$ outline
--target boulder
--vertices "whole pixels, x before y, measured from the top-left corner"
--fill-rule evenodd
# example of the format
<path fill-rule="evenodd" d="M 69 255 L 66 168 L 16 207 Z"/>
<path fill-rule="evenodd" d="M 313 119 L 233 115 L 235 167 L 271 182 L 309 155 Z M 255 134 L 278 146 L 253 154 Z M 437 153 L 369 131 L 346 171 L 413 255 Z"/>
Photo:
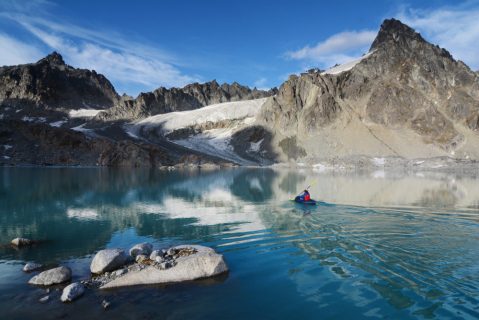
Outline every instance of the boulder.
<path fill-rule="evenodd" d="M 76 299 L 82 295 L 84 294 L 85 288 L 81 283 L 76 282 L 69 285 L 64 288 L 60 299 L 61 299 L 62 302 L 70 302 Z"/>
<path fill-rule="evenodd" d="M 41 264 L 34 263 L 32 262 L 27 262 L 23 268 L 23 271 L 26 272 L 31 272 L 39 269 L 43 267 L 42 266 Z"/>
<path fill-rule="evenodd" d="M 141 244 L 137 244 L 130 249 L 129 252 L 130 256 L 135 257 L 138 255 L 144 255 L 149 256 L 151 253 L 153 248 L 152 244 L 148 243 L 139 243 Z"/>
<path fill-rule="evenodd" d="M 31 278 L 27 283 L 34 285 L 44 285 L 46 286 L 55 284 L 59 284 L 71 280 L 71 269 L 67 267 L 62 266 L 44 271 L 37 275 Z"/>
<path fill-rule="evenodd" d="M 182 249 L 194 249 L 192 254 L 185 256 L 181 256 L 174 261 L 174 265 L 164 270 L 154 266 L 148 266 L 139 270 L 133 270 L 124 275 L 109 282 L 99 288 L 103 289 L 139 285 L 160 284 L 187 281 L 214 276 L 228 271 L 228 268 L 222 256 L 210 248 L 196 245 L 186 245 L 172 248 L 177 250 Z"/>
<path fill-rule="evenodd" d="M 141 254 L 139 255 L 137 255 L 135 259 L 136 262 L 138 263 L 142 263 L 148 259 L 149 258 L 145 255 Z"/>
<path fill-rule="evenodd" d="M 25 238 L 19 238 L 21 237 L 17 238 L 16 238 L 11 241 L 11 244 L 18 247 L 27 246 L 29 246 L 33 244 L 34 243 L 33 240 Z"/>
<path fill-rule="evenodd" d="M 103 273 L 108 271 L 112 271 L 121 267 L 127 263 L 129 259 L 124 250 L 118 249 L 105 249 L 99 251 L 95 256 L 92 261 L 90 267 L 91 272 L 97 274 Z"/>
<path fill-rule="evenodd" d="M 149 259 L 153 261 L 155 261 L 157 257 L 163 257 L 164 253 L 162 250 L 154 250 L 150 255 Z"/>

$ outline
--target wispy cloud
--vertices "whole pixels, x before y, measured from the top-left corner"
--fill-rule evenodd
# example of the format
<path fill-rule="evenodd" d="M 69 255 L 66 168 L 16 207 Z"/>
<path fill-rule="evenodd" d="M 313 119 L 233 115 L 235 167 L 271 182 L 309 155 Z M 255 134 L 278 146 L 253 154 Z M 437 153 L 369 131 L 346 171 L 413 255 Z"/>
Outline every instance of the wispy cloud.
<path fill-rule="evenodd" d="M 4 48 L 14 48 L 7 51 L 3 50 L 0 54 L 0 64 L 14 64 L 32 62 L 38 60 L 39 56 L 44 55 L 49 51 L 56 50 L 64 56 L 66 62 L 76 67 L 92 69 L 107 76 L 120 91 L 124 90 L 131 94 L 137 94 L 139 90 L 149 90 L 162 86 L 182 86 L 195 81 L 199 81 L 198 77 L 185 74 L 180 70 L 181 62 L 174 56 L 154 46 L 149 45 L 110 31 L 99 31 L 54 20 L 50 17 L 45 18 L 18 12 L 18 8 L 13 6 L 14 11 L 6 11 L 5 6 L 1 7 L 0 17 L 10 20 L 12 24 L 19 26 L 37 40 L 28 44 L 12 37 L 0 34 L 0 44 Z M 39 1 L 36 5 L 42 5 L 45 1 Z M 17 4 L 13 0 L 11 4 Z"/>
<path fill-rule="evenodd" d="M 290 59 L 306 61 L 318 63 L 321 68 L 328 67 L 337 63 L 340 64 L 356 58 L 365 53 L 377 34 L 377 32 L 369 30 L 364 30 L 360 31 L 347 31 L 335 34 L 313 46 L 306 46 L 296 51 L 287 52 L 285 56 Z"/>
<path fill-rule="evenodd" d="M 399 19 L 422 33 L 425 38 L 432 43 L 437 44 L 451 52 L 454 57 L 463 61 L 474 69 L 479 69 L 479 63 L 478 45 L 479 41 L 479 10 L 477 1 L 472 1 L 460 6 L 452 7 L 443 7 L 433 10 L 419 10 L 407 7 L 403 7 L 396 16 Z"/>
<path fill-rule="evenodd" d="M 41 58 L 43 55 L 41 51 L 35 47 L 31 45 L 25 43 L 20 40 L 15 39 L 5 34 L 0 33 L 0 47 L 4 48 L 0 55 L 0 65 L 12 65 L 24 63 L 30 61 L 35 61 Z"/>

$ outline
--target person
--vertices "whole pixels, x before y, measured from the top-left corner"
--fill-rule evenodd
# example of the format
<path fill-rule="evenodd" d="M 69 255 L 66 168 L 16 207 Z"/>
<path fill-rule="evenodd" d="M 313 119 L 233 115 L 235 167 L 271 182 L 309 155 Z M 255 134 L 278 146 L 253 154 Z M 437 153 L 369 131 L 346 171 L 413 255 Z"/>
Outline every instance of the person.
<path fill-rule="evenodd" d="M 304 193 L 304 199 L 305 201 L 309 201 L 311 200 L 310 195 L 308 191 L 309 190 L 304 190 L 303 195 Z"/>
<path fill-rule="evenodd" d="M 311 200 L 310 195 L 308 190 L 304 190 L 301 194 L 297 196 L 295 200 L 298 201 L 302 202 L 305 201 L 309 201 Z"/>

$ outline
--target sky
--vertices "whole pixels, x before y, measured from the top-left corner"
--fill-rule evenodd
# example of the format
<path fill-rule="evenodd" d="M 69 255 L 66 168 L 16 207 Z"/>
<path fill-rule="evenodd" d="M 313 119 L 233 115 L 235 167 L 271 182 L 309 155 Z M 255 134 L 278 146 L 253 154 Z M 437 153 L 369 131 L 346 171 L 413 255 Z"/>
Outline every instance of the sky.
<path fill-rule="evenodd" d="M 290 75 L 312 68 L 325 69 L 354 59 L 367 52 L 384 19 L 394 17 L 416 29 L 427 40 L 449 50 L 455 58 L 463 61 L 474 70 L 479 69 L 479 0 L 412 0 L 408 2 L 393 0 L 332 1 L 282 0 L 201 0 L 84 1 L 68 0 L 0 0 L 0 66 L 35 62 L 53 51 L 59 52 L 67 64 L 80 68 L 93 69 L 105 75 L 113 84 L 118 92 L 135 96 L 140 92 L 150 91 L 159 87 L 181 87 L 189 83 L 216 80 L 220 83 L 234 82 L 263 89 L 281 85 Z"/>

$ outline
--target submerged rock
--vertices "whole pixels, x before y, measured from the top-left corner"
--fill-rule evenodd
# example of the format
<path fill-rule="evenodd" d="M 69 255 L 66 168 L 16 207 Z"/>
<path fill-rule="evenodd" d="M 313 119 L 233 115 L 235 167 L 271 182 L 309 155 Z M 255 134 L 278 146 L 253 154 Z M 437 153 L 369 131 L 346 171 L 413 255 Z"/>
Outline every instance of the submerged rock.
<path fill-rule="evenodd" d="M 44 285 L 46 286 L 55 284 L 59 284 L 71 280 L 71 269 L 67 267 L 63 266 L 44 271 L 37 275 L 31 278 L 27 283 L 34 285 Z"/>
<path fill-rule="evenodd" d="M 141 244 L 137 244 L 134 246 L 129 250 L 129 254 L 133 257 L 135 257 L 139 255 L 144 255 L 149 256 L 152 252 L 153 247 L 152 244 L 148 243 L 139 243 Z"/>
<path fill-rule="evenodd" d="M 32 262 L 27 262 L 23 268 L 23 271 L 26 272 L 31 272 L 39 269 L 43 267 L 42 266 L 41 264 L 34 263 Z"/>
<path fill-rule="evenodd" d="M 63 302 L 70 302 L 76 299 L 82 295 L 84 294 L 85 288 L 82 283 L 77 283 L 77 282 L 71 284 L 64 288 L 60 299 Z"/>
<path fill-rule="evenodd" d="M 128 286 L 168 283 L 186 281 L 214 276 L 228 271 L 228 268 L 222 256 L 210 248 L 196 245 L 185 245 L 175 247 L 168 251 L 177 259 L 168 261 L 163 268 L 152 265 L 136 269 L 131 269 L 128 273 L 105 284 L 99 288 L 103 289 Z"/>
<path fill-rule="evenodd" d="M 114 270 L 121 267 L 127 263 L 129 259 L 124 250 L 118 249 L 106 249 L 98 252 L 93 259 L 90 266 L 90 271 L 93 273 L 98 274 Z"/>
<path fill-rule="evenodd" d="M 101 304 L 102 306 L 105 310 L 109 308 L 110 304 L 111 303 L 106 300 L 103 300 Z"/>
<path fill-rule="evenodd" d="M 20 238 L 16 238 L 11 241 L 11 244 L 17 247 L 28 246 L 32 245 L 34 242 L 34 241 L 30 239 L 24 238 L 18 237 Z"/>

